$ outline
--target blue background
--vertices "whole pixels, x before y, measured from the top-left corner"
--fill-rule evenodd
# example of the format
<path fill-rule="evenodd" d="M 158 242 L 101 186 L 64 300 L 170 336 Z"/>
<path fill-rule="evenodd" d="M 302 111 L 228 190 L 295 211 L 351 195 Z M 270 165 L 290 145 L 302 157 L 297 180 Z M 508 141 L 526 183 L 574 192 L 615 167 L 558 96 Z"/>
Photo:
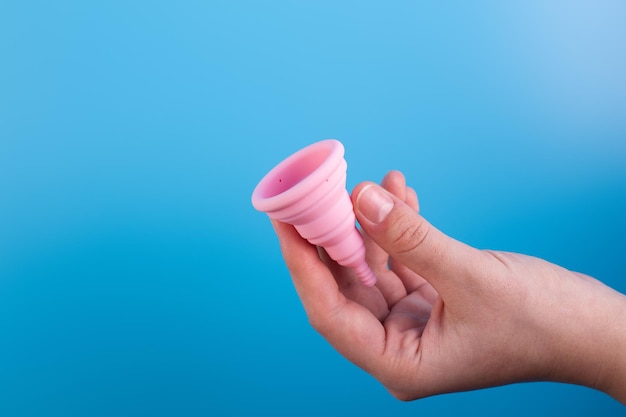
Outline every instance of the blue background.
<path fill-rule="evenodd" d="M 388 169 L 401 169 L 419 194 L 424 215 L 444 232 L 475 246 L 528 253 L 592 275 L 621 291 L 626 291 L 626 74 L 626 3 L 619 1 L 430 2 L 408 1 L 57 1 L 0 1 L 0 416 L 200 415 L 352 415 L 365 416 L 474 415 L 625 415 L 624 407 L 605 395 L 585 388 L 547 383 L 523 384 L 402 403 L 392 398 L 375 380 L 340 357 L 309 326 L 282 261 L 268 220 L 250 206 L 250 195 L 258 180 L 278 161 L 307 144 L 329 137 L 340 139 L 346 147 L 349 188 L 364 180 L 379 180 Z"/>

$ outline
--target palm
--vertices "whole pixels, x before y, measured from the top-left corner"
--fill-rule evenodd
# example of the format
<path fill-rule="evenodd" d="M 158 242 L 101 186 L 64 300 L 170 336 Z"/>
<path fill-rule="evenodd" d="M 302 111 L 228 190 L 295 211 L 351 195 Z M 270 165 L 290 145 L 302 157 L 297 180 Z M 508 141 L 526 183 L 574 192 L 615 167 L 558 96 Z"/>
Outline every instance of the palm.
<path fill-rule="evenodd" d="M 408 367 L 418 371 L 423 357 L 423 348 L 430 343 L 422 337 L 431 338 L 437 331 L 424 333 L 429 323 L 439 320 L 431 320 L 431 312 L 439 297 L 436 291 L 421 277 L 407 268 L 390 260 L 387 254 L 365 236 L 369 263 L 377 276 L 378 282 L 374 287 L 364 287 L 354 272 L 335 263 L 322 250 L 320 254 L 333 276 L 344 299 L 343 305 L 344 311 L 336 316 L 348 317 L 350 322 L 338 327 L 353 335 L 349 343 L 333 343 L 334 337 L 322 328 L 317 328 L 340 352 L 367 371 L 377 376 L 389 390 L 401 395 L 401 384 L 396 391 L 396 375 L 404 374 Z M 388 378 L 376 372 L 377 364 L 383 362 L 389 364 Z M 344 337 L 337 338 L 345 342 Z M 439 326 L 432 326 L 435 331 Z"/>
<path fill-rule="evenodd" d="M 394 260 L 368 237 L 364 235 L 368 262 L 378 279 L 376 286 L 370 288 L 363 286 L 351 270 L 341 267 L 329 259 L 322 249 L 320 254 L 334 277 L 341 293 L 345 299 L 345 304 L 359 320 L 363 326 L 363 333 L 368 334 L 364 339 L 358 338 L 362 343 L 355 342 L 349 347 L 335 346 L 350 357 L 349 351 L 372 352 L 381 358 L 385 352 L 409 352 L 419 353 L 424 332 L 431 316 L 432 308 L 439 296 L 432 286 L 419 275 Z M 412 189 L 406 187 L 403 176 L 398 173 L 392 173 L 383 180 L 382 185 L 418 212 L 417 197 Z M 404 357 L 401 366 L 419 366 L 415 362 L 420 354 Z M 397 354 L 393 354 L 397 360 Z"/>
<path fill-rule="evenodd" d="M 376 286 L 369 288 L 359 284 L 358 279 L 351 270 L 336 265 L 326 259 L 342 294 L 349 300 L 369 310 L 384 327 L 387 333 L 407 333 L 407 336 L 421 336 L 431 315 L 432 307 L 438 298 L 438 294 L 430 284 L 417 274 L 402 265 L 395 263 L 374 243 L 365 237 L 369 260 L 378 280 Z"/>

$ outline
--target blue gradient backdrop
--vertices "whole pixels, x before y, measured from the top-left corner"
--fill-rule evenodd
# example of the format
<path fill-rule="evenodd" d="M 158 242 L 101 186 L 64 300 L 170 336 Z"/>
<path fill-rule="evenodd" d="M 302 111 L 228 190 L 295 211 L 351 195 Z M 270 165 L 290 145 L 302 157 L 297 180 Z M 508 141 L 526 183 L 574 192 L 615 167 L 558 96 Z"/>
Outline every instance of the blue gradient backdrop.
<path fill-rule="evenodd" d="M 314 141 L 333 136 L 345 142 L 350 189 L 362 180 L 379 180 L 388 169 L 402 169 L 420 196 L 424 215 L 448 234 L 479 247 L 521 251 L 593 275 L 621 291 L 626 291 L 626 24 L 626 5 L 621 1 L 428 2 L 410 1 L 108 1 L 0 1 L 0 416 L 242 415 L 411 416 L 427 415 L 542 416 L 626 415 L 625 409 L 609 397 L 585 388 L 547 383 L 523 384 L 402 403 L 392 399 L 375 380 L 340 357 L 310 328 L 288 277 L 267 218 L 253 210 L 249 198 L 255 183 L 281 158 Z"/>

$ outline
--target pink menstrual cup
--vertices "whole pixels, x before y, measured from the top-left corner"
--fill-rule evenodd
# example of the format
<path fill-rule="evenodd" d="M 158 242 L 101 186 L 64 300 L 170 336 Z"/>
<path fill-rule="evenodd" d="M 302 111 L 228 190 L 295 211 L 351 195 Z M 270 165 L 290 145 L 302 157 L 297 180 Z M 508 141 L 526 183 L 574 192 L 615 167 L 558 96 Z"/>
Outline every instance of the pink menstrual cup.
<path fill-rule="evenodd" d="M 302 237 L 308 240 L 311 244 L 322 246 L 331 258 L 341 265 L 352 268 L 366 286 L 372 286 L 377 280 L 365 260 L 365 249 L 362 237 L 356 226 L 356 221 L 350 197 L 346 189 L 346 176 L 347 164 L 344 158 L 344 148 L 340 141 L 328 139 L 310 145 L 291 155 L 276 166 L 258 183 L 252 195 L 252 204 L 258 210 L 265 213 L 271 218 L 293 225 Z"/>

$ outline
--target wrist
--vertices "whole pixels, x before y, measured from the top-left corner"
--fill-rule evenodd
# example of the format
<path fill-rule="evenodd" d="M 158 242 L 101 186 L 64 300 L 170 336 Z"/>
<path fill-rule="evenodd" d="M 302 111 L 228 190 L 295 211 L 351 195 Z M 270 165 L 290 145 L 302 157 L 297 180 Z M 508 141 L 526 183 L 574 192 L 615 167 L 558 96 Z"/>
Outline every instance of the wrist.
<path fill-rule="evenodd" d="M 626 405 L 626 353 L 626 316 L 626 296 L 620 293 L 614 292 L 614 301 L 610 304 L 613 311 L 605 339 L 605 343 L 603 347 L 603 353 L 607 360 L 607 365 L 604 373 L 594 388 L 601 390 Z"/>
<path fill-rule="evenodd" d="M 617 292 L 598 281 L 585 277 L 582 281 L 578 299 L 569 299 L 576 302 L 567 311 L 569 317 L 567 329 L 568 333 L 563 342 L 559 356 L 560 372 L 556 379 L 561 381 L 590 387 L 606 393 L 626 405 L 626 356 L 622 353 L 626 351 L 626 296 Z"/>

